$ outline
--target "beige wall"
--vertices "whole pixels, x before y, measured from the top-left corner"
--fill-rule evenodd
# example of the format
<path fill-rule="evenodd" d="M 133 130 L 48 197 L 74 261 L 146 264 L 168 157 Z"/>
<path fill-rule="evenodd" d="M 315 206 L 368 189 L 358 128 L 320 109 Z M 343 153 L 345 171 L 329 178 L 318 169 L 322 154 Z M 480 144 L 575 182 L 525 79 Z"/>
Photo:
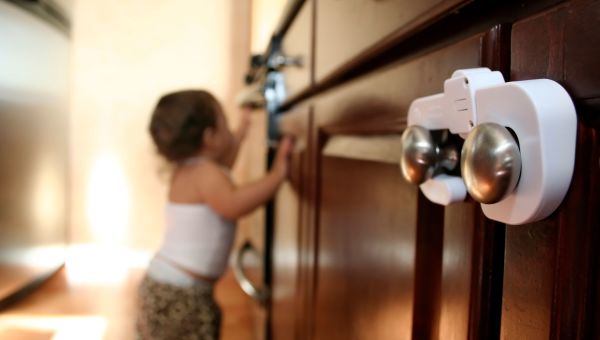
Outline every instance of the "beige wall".
<path fill-rule="evenodd" d="M 73 40 L 73 63 L 71 136 L 71 239 L 73 243 L 98 242 L 111 245 L 124 245 L 144 249 L 151 249 L 157 246 L 161 235 L 166 188 L 165 176 L 159 174 L 160 166 L 147 133 L 147 125 L 150 113 L 159 96 L 165 92 L 192 87 L 209 89 L 230 108 L 233 95 L 241 85 L 240 58 L 248 58 L 243 54 L 246 31 L 232 31 L 244 23 L 232 20 L 240 11 L 233 4 L 240 0 L 217 1 L 211 0 L 79 0 L 74 6 Z"/>
<path fill-rule="evenodd" d="M 73 23 L 71 126 L 71 243 L 102 243 L 106 245 L 121 245 L 146 250 L 154 249 L 159 244 L 163 225 L 163 208 L 166 197 L 166 175 L 163 164 L 155 154 L 147 130 L 149 115 L 159 96 L 166 92 L 190 87 L 210 89 L 223 102 L 233 125 L 237 122 L 237 111 L 233 99 L 242 87 L 250 50 L 256 53 L 263 53 L 288 0 L 68 0 L 72 5 Z M 249 142 L 242 149 L 243 154 L 234 172 L 239 182 L 251 180 L 262 173 L 254 162 L 264 151 L 264 117 L 256 115 Z M 258 212 L 240 222 L 242 226 L 250 224 L 261 230 L 262 214 Z"/>
<path fill-rule="evenodd" d="M 280 20 L 285 6 L 290 0 L 253 0 L 252 11 L 252 25 L 251 48 L 252 53 L 264 53 L 268 45 L 273 32 Z"/>

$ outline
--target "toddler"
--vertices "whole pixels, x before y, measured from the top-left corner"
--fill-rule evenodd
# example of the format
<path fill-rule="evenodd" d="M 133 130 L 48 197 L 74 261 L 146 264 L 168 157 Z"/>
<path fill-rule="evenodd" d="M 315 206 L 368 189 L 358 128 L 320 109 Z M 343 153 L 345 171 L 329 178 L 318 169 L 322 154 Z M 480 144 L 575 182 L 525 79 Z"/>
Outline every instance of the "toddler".
<path fill-rule="evenodd" d="M 160 99 L 152 116 L 149 129 L 159 154 L 175 166 L 170 183 L 166 213 L 166 226 L 163 243 L 155 255 L 139 288 L 137 328 L 139 339 L 168 340 L 181 339 L 218 340 L 221 315 L 213 296 L 213 287 L 226 268 L 235 232 L 235 221 L 263 204 L 272 197 L 287 175 L 288 158 L 291 148 L 291 141 L 288 137 L 282 140 L 272 168 L 266 176 L 251 184 L 238 187 L 231 180 L 229 172 L 248 126 L 247 110 L 238 130 L 233 134 L 229 128 L 221 106 L 209 92 L 198 90 L 174 92 Z"/>

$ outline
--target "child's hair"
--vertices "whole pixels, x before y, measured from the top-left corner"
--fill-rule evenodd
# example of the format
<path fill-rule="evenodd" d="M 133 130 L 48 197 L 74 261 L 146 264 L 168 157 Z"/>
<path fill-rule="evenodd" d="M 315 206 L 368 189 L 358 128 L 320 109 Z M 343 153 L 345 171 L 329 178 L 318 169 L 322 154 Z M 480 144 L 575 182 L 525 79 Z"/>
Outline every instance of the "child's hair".
<path fill-rule="evenodd" d="M 220 104 L 209 92 L 201 90 L 187 90 L 167 94 L 160 98 L 152 115 L 149 127 L 150 133 L 159 153 L 170 162 L 178 163 L 196 154 L 202 147 L 202 138 L 204 131 L 208 128 L 215 128 Z"/>

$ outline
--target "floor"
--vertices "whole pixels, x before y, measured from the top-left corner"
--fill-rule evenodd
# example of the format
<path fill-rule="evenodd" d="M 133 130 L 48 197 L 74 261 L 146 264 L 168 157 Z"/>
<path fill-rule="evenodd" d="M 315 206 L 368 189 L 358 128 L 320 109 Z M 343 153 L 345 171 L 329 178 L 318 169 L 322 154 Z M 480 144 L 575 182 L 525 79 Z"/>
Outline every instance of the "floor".
<path fill-rule="evenodd" d="M 67 340 L 134 339 L 134 302 L 136 286 L 143 276 L 143 268 L 128 269 L 119 280 L 99 282 L 73 280 L 68 267 L 62 269 L 32 294 L 0 314 L 0 339 L 23 340 Z M 228 272 L 218 284 L 216 290 L 217 299 L 223 310 L 224 315 L 222 333 L 222 339 L 227 340 L 253 339 L 253 321 L 250 303 L 235 281 L 231 272 Z"/>

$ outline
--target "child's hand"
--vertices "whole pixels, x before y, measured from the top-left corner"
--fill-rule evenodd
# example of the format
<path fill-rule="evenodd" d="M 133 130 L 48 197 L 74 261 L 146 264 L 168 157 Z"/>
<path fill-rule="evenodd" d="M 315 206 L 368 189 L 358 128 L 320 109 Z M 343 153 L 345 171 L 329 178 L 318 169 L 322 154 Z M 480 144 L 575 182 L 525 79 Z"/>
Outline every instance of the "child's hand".
<path fill-rule="evenodd" d="M 293 141 L 292 137 L 288 136 L 283 136 L 279 144 L 275 160 L 274 159 L 273 169 L 276 173 L 280 175 L 283 180 L 288 176 L 290 156 L 293 149 Z"/>

